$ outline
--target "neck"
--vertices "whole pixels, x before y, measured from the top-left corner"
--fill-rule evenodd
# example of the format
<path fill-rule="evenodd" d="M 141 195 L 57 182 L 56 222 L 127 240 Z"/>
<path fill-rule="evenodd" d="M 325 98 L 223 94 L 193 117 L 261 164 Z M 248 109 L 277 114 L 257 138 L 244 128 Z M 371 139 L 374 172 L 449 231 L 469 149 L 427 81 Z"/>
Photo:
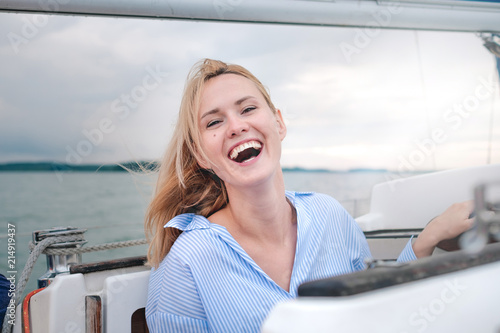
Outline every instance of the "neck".
<path fill-rule="evenodd" d="M 230 232 L 262 241 L 283 242 L 289 234 L 290 230 L 294 227 L 296 222 L 294 216 L 295 211 L 285 196 L 285 190 L 282 171 L 279 169 L 271 181 L 253 187 L 239 188 L 227 188 L 229 203 L 226 208 L 227 218 L 225 223 Z"/>

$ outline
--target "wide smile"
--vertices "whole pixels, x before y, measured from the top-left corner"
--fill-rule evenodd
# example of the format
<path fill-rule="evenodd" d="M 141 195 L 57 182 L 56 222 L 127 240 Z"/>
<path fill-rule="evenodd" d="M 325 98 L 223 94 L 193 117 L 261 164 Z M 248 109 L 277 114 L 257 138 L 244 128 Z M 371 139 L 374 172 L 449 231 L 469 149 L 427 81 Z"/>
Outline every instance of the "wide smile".
<path fill-rule="evenodd" d="M 242 163 L 251 161 L 259 155 L 262 149 L 262 144 L 258 141 L 252 140 L 243 143 L 237 146 L 230 150 L 228 157 L 232 160 L 238 163 Z"/>

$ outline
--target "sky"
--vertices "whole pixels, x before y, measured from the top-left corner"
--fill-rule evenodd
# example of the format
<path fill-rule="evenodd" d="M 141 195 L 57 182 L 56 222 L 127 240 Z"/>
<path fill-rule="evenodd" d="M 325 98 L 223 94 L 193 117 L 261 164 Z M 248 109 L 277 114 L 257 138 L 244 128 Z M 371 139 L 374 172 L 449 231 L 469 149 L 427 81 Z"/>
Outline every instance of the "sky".
<path fill-rule="evenodd" d="M 255 74 L 269 90 L 274 104 L 283 112 L 288 130 L 283 146 L 281 163 L 285 167 L 324 168 L 338 170 L 357 168 L 380 168 L 403 171 L 458 168 L 500 162 L 500 98 L 494 58 L 482 44 L 482 40 L 472 33 L 389 30 L 366 31 L 358 28 L 316 27 L 93 17 L 55 16 L 0 13 L 0 163 L 18 161 L 53 161 L 78 164 L 122 162 L 132 160 L 157 159 L 162 156 L 175 124 L 186 75 L 194 63 L 203 58 L 213 58 L 242 65 Z"/>

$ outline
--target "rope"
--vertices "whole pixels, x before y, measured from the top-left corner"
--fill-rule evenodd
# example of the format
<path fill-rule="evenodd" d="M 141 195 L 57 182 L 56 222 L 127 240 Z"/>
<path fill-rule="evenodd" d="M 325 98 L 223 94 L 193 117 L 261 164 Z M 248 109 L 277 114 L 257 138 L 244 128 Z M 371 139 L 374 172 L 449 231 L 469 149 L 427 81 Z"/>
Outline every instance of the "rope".
<path fill-rule="evenodd" d="M 92 246 L 87 247 L 75 248 L 55 249 L 57 248 L 46 249 L 43 253 L 47 255 L 59 255 L 78 254 L 106 250 L 120 248 L 147 244 L 147 239 L 140 239 L 138 240 L 125 241 L 119 242 L 109 243 Z M 33 245 L 30 241 L 30 247 Z"/>
<path fill-rule="evenodd" d="M 80 241 L 84 240 L 82 233 L 77 235 L 51 237 L 45 238 L 35 246 L 32 242 L 29 243 L 29 247 L 31 252 L 23 270 L 15 291 L 15 302 L 16 306 L 19 304 L 21 296 L 23 293 L 37 259 L 43 253 L 49 255 L 62 255 L 83 253 L 97 251 L 140 245 L 146 244 L 147 240 L 143 239 L 110 243 L 82 248 L 58 249 L 46 249 L 50 246 L 57 243 Z M 8 311 L 6 311 L 2 328 L 2 333 L 11 333 L 12 329 L 12 326 L 9 322 Z"/>
<path fill-rule="evenodd" d="M 54 237 L 47 238 L 43 240 L 35 246 L 30 255 L 26 263 L 21 275 L 15 291 L 15 298 L 14 298 L 16 306 L 19 304 L 19 301 L 24 290 L 35 263 L 39 256 L 45 248 L 55 243 L 62 242 L 78 241 L 83 239 L 82 235 L 74 235 L 70 236 L 66 236 Z M 12 329 L 12 326 L 9 322 L 8 312 L 7 310 L 4 320 L 2 328 L 2 333 L 10 333 Z"/>

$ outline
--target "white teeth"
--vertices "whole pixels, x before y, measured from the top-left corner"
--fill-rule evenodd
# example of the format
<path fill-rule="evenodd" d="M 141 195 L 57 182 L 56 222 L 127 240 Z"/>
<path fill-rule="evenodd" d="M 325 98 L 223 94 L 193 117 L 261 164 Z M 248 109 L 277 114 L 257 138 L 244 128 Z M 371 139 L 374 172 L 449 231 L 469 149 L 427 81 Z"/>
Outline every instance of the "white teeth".
<path fill-rule="evenodd" d="M 240 153 L 245 150 L 249 148 L 260 149 L 262 147 L 260 143 L 256 141 L 248 141 L 250 142 L 243 143 L 243 144 L 236 147 L 232 150 L 230 154 L 230 158 L 234 160 L 238 155 Z"/>

